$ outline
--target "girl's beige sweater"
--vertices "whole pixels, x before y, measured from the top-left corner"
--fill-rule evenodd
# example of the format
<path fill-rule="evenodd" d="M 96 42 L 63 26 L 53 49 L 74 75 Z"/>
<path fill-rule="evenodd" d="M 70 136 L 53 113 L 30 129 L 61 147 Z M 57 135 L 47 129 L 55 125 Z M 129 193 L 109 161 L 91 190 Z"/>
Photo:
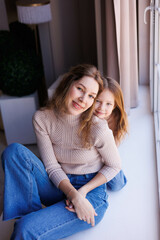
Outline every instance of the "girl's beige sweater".
<path fill-rule="evenodd" d="M 34 115 L 33 119 L 33 123 L 37 139 L 37 142 L 41 158 L 45 166 L 47 172 L 52 182 L 58 187 L 59 183 L 64 179 L 68 179 L 67 174 L 75 174 L 79 175 L 97 172 L 102 173 L 106 178 L 108 182 L 120 171 L 121 167 L 121 162 L 118 150 L 116 146 L 112 132 L 108 127 L 106 120 L 102 120 L 96 117 L 94 117 L 93 125 L 91 130 L 91 134 L 93 142 L 91 149 L 87 149 L 82 147 L 81 140 L 78 134 L 79 122 L 79 116 L 66 115 L 57 117 L 53 110 L 38 110 Z"/>

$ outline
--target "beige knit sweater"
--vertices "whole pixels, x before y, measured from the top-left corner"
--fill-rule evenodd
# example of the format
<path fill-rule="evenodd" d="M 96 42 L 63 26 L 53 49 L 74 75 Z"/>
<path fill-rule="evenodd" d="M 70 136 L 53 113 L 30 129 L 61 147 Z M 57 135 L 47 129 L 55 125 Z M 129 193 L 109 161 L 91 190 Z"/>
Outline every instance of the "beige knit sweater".
<path fill-rule="evenodd" d="M 55 115 L 54 110 L 40 110 L 35 113 L 33 119 L 33 123 L 37 139 L 37 142 L 40 153 L 41 158 L 45 166 L 47 172 L 52 182 L 58 187 L 59 183 L 64 179 L 68 179 L 67 174 L 78 174 L 78 175 L 97 172 L 101 172 L 106 178 L 108 182 L 120 171 L 121 167 L 121 163 L 119 154 L 113 137 L 112 132 L 108 127 L 107 122 L 96 117 L 94 117 L 94 123 L 92 127 L 91 131 L 93 142 L 93 146 L 89 149 L 83 148 L 81 144 L 81 140 L 77 133 L 79 125 L 79 116 L 66 115 L 62 117 Z"/>

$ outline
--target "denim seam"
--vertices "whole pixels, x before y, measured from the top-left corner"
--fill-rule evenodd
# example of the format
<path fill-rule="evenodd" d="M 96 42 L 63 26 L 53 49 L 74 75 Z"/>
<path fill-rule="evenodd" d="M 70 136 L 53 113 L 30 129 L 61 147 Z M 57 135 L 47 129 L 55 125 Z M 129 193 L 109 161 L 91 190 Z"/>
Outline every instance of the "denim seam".
<path fill-rule="evenodd" d="M 28 169 L 27 173 L 29 181 L 29 193 L 28 202 L 29 200 L 28 204 L 29 208 L 33 209 L 32 208 L 32 197 L 33 193 L 32 195 L 33 189 L 33 182 L 31 178 L 31 164 L 34 165 L 35 165 L 31 159 L 28 155 L 28 152 L 21 148 L 21 145 L 20 147 L 18 145 L 17 147 L 17 151 L 22 154 L 23 152 L 23 156 L 25 156 L 27 168 Z M 19 150 L 20 149 L 20 152 Z"/>
<path fill-rule="evenodd" d="M 33 185 L 31 177 L 31 171 L 30 164 L 31 162 L 29 158 L 28 157 L 28 156 L 24 150 L 22 148 L 21 152 L 22 150 L 24 156 L 25 154 L 26 158 L 24 159 L 28 160 L 26 162 L 29 172 L 27 172 L 29 181 L 29 189 L 30 187 L 29 196 L 29 207 L 33 206 L 32 205 L 32 197 L 33 193 L 32 195 L 33 188 Z"/>
<path fill-rule="evenodd" d="M 38 164 L 37 164 L 33 161 L 32 160 L 32 159 L 29 155 L 28 157 L 28 152 L 26 150 L 22 149 L 21 148 L 21 147 L 19 148 L 22 150 L 19 151 L 22 151 L 25 156 L 26 156 L 26 160 L 30 162 L 36 167 L 38 168 L 42 175 L 43 174 L 43 170 L 42 172 L 41 168 L 39 168 Z M 17 146 L 17 151 L 19 147 L 19 146 Z M 40 158 L 39 161 L 41 161 Z M 37 156 L 37 158 L 38 158 L 38 157 Z M 43 164 L 43 163 L 42 162 L 42 164 Z"/>
<path fill-rule="evenodd" d="M 54 227 L 54 230 L 55 229 L 61 227 L 61 226 L 69 223 L 70 222 L 79 220 L 77 217 L 76 219 L 72 219 L 68 221 L 58 225 Z M 53 229 L 53 228 L 51 229 L 49 230 L 44 233 L 42 233 L 39 237 L 38 235 L 37 240 L 38 240 L 42 239 L 40 238 L 46 235 L 47 233 L 52 231 Z M 95 210 L 96 210 L 101 207 L 101 206 L 105 204 L 104 201 L 103 203 L 95 208 Z"/>

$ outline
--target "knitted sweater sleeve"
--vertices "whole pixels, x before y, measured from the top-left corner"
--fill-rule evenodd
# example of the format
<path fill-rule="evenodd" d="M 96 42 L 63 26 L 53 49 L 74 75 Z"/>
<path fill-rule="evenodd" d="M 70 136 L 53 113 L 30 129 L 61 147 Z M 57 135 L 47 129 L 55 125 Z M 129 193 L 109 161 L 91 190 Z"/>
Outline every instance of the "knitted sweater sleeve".
<path fill-rule="evenodd" d="M 97 150 L 101 156 L 103 161 L 104 165 L 100 170 L 99 172 L 103 174 L 106 178 L 108 183 L 108 181 L 109 181 L 116 176 L 121 169 L 121 161 L 117 146 L 116 145 L 112 132 L 109 128 L 107 122 L 104 120 L 102 120 L 98 119 L 96 124 L 94 128 L 94 133 L 95 143 L 94 143 Z"/>
<path fill-rule="evenodd" d="M 59 183 L 63 180 L 68 178 L 66 174 L 61 167 L 61 166 L 58 162 L 54 153 L 54 152 L 51 140 L 50 139 L 48 128 L 49 128 L 51 116 L 44 111 L 38 111 L 34 114 L 33 119 L 33 124 L 37 140 L 37 143 L 41 158 L 44 164 L 46 170 L 52 182 L 58 187 Z M 53 121 L 57 119 L 52 119 L 52 127 L 53 125 Z"/>

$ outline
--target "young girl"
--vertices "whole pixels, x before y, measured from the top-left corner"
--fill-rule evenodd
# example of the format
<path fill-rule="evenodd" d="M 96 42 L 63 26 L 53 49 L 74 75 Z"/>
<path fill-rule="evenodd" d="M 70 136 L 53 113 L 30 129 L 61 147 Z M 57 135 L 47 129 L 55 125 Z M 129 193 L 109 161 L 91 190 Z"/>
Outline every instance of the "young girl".
<path fill-rule="evenodd" d="M 17 240 L 22 239 L 27 240 L 31 239 L 52 240 L 62 239 L 75 233 L 82 230 L 87 229 L 101 221 L 108 206 L 106 188 L 106 182 L 109 181 L 117 175 L 121 168 L 121 163 L 119 154 L 111 131 L 108 127 L 106 121 L 99 119 L 93 115 L 94 105 L 97 94 L 100 92 L 103 84 L 99 71 L 94 66 L 85 64 L 74 67 L 64 76 L 48 106 L 36 112 L 33 118 L 33 122 L 40 154 L 42 162 L 32 153 L 28 149 L 17 143 L 9 145 L 3 153 L 2 158 L 5 173 L 4 208 L 4 220 L 15 218 L 20 218 L 16 222 L 11 239 Z M 73 204 L 73 208 L 69 207 L 65 200 L 66 198 Z M 46 207 L 42 208 L 43 203 Z"/>
<path fill-rule="evenodd" d="M 106 78 L 103 77 L 103 84 L 104 88 L 102 92 L 97 96 L 95 107 L 94 114 L 101 119 L 103 119 L 107 120 L 109 128 L 112 130 L 117 147 L 118 146 L 126 135 L 128 128 L 128 124 L 127 115 L 125 111 L 124 106 L 123 94 L 119 84 L 113 79 L 108 77 Z M 117 174 L 117 176 L 107 183 L 107 187 L 111 190 L 113 191 L 117 191 L 123 188 L 126 184 L 127 180 L 122 170 Z"/>

